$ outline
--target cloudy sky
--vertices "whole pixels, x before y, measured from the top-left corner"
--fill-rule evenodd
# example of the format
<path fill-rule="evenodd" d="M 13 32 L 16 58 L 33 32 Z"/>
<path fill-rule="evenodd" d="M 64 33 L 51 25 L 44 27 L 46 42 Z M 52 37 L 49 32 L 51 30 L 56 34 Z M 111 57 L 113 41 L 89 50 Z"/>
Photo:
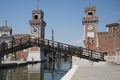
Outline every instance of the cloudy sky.
<path fill-rule="evenodd" d="M 51 30 L 54 29 L 55 39 L 57 41 L 74 45 L 81 46 L 83 45 L 83 31 L 82 18 L 84 15 L 84 10 L 86 6 L 89 6 L 89 0 L 40 0 L 40 4 L 39 8 L 44 11 L 44 19 L 46 22 L 47 23 L 46 28 L 45 35 L 47 39 L 51 39 Z M 7 20 L 9 26 L 12 26 L 13 30 L 13 34 L 28 34 L 30 29 L 30 26 L 28 21 L 31 19 L 33 9 L 38 9 L 37 2 L 39 0 L 0 0 L 0 26 L 2 26 L 4 25 L 4 21 Z M 120 19 L 120 0 L 91 0 L 91 4 L 92 6 L 96 6 L 96 11 L 98 18 L 99 16 L 98 31 L 106 31 L 106 24 L 109 24 L 115 22 L 119 19 Z"/>

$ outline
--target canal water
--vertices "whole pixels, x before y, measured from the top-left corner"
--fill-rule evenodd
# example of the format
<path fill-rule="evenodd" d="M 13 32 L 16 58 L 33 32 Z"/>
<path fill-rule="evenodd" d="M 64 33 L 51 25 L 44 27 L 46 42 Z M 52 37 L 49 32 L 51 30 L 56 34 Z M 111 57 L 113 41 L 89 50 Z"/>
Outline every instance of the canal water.
<path fill-rule="evenodd" d="M 49 63 L 51 62 L 40 63 L 27 65 L 28 66 L 20 66 L 12 68 L 6 69 L 0 69 L 0 80 L 60 80 L 68 71 L 71 67 L 71 63 L 70 61 L 72 60 L 67 59 L 63 59 L 63 58 L 58 61 L 54 62 Z"/>

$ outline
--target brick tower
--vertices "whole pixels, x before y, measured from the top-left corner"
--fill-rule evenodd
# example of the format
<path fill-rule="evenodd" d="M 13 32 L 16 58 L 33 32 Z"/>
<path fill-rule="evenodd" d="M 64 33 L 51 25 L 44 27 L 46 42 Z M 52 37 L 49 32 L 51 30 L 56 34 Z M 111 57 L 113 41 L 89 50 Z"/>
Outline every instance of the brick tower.
<path fill-rule="evenodd" d="M 30 34 L 32 38 L 39 37 L 42 39 L 44 39 L 45 33 L 45 28 L 46 24 L 43 17 L 44 17 L 44 14 L 42 10 L 33 10 L 32 13 L 32 20 L 29 21 L 30 27 Z"/>
<path fill-rule="evenodd" d="M 84 47 L 88 49 L 95 50 L 97 50 L 98 44 L 98 37 L 97 32 L 99 31 L 97 31 L 98 17 L 96 15 L 96 7 L 94 6 L 90 6 L 86 7 L 84 12 L 84 16 L 82 20 L 82 21 L 84 28 Z"/>
<path fill-rule="evenodd" d="M 30 34 L 31 38 L 35 38 L 40 37 L 38 38 L 44 39 L 45 37 L 45 30 L 46 22 L 44 20 L 44 14 L 42 10 L 33 10 L 32 13 L 32 18 L 29 22 L 30 26 Z M 38 60 L 43 61 L 44 61 L 44 52 L 42 47 L 38 48 L 40 47 L 35 46 L 31 48 L 29 48 L 28 62 L 30 60 L 35 60 L 40 61 Z"/>

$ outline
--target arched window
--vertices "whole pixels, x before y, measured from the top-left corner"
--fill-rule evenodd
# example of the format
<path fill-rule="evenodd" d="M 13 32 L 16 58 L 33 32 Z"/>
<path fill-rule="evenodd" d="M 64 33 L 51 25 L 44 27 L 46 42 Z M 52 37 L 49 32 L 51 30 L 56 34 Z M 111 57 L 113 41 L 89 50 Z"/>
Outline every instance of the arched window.
<path fill-rule="evenodd" d="M 3 34 L 2 37 L 7 36 L 9 36 L 7 34 Z"/>

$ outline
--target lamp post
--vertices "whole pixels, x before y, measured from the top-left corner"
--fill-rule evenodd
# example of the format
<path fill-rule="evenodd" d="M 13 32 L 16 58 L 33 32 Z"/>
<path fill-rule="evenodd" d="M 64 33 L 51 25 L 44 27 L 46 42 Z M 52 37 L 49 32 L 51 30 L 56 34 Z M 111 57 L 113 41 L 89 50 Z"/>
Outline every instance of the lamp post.
<path fill-rule="evenodd" d="M 89 49 L 89 41 L 90 37 L 88 37 L 88 51 Z"/>
<path fill-rule="evenodd" d="M 52 29 L 51 33 L 52 31 L 52 41 L 54 41 L 54 30 Z"/>
<path fill-rule="evenodd" d="M 90 57 L 89 50 L 89 41 L 90 37 L 88 37 L 88 54 Z"/>

